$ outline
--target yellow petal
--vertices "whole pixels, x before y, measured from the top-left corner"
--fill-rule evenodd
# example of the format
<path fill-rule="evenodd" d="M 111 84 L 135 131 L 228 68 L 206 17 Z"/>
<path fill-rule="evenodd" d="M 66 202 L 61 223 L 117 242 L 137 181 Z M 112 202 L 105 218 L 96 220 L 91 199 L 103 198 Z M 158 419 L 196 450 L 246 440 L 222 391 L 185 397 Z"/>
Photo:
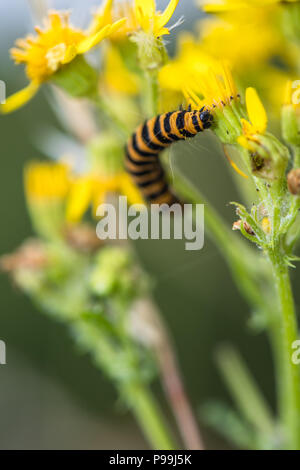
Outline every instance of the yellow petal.
<path fill-rule="evenodd" d="M 254 151 L 255 149 L 253 145 L 252 145 L 250 140 L 249 140 L 244 136 L 239 136 L 237 139 L 238 144 L 245 148 L 246 149 L 250 151 Z"/>
<path fill-rule="evenodd" d="M 248 121 L 243 118 L 241 119 L 242 129 L 243 135 L 248 136 L 248 137 L 254 135 L 256 132 L 256 130 L 252 124 Z"/>
<path fill-rule="evenodd" d="M 160 15 L 159 16 L 157 22 L 157 27 L 160 29 L 168 23 L 168 22 L 171 18 L 179 2 L 179 0 L 170 0 L 170 1 L 164 12 Z"/>
<path fill-rule="evenodd" d="M 106 25 L 105 27 L 101 29 L 98 33 L 92 35 L 81 41 L 77 47 L 77 53 L 79 54 L 83 54 L 87 52 L 108 36 L 111 28 L 111 25 Z"/>
<path fill-rule="evenodd" d="M 111 35 L 123 26 L 127 22 L 127 18 L 122 18 L 112 24 L 111 27 L 109 34 L 110 35 Z"/>
<path fill-rule="evenodd" d="M 130 175 L 124 174 L 120 179 L 120 193 L 126 196 L 127 196 L 129 205 L 130 204 L 145 204 L 145 202 L 138 188 L 134 185 L 129 176 Z"/>
<path fill-rule="evenodd" d="M 27 87 L 12 95 L 8 98 L 7 98 L 5 103 L 1 104 L 0 105 L 0 112 L 3 113 L 8 113 L 12 112 L 26 104 L 37 92 L 40 86 L 40 84 L 33 82 L 31 82 Z"/>
<path fill-rule="evenodd" d="M 135 11 L 138 12 L 142 12 L 143 16 L 146 17 L 151 18 L 154 16 L 156 8 L 155 1 L 156 0 L 135 0 Z"/>
<path fill-rule="evenodd" d="M 245 94 L 246 101 L 246 105 L 249 118 L 252 124 L 255 128 L 258 133 L 262 134 L 266 131 L 267 125 L 267 115 L 264 107 L 255 89 L 251 87 L 246 89 L 246 96 Z"/>
<path fill-rule="evenodd" d="M 154 32 L 155 36 L 159 37 L 165 35 L 169 35 L 170 33 L 169 29 L 165 27 L 159 29 L 156 29 Z"/>
<path fill-rule="evenodd" d="M 65 53 L 64 58 L 61 63 L 63 64 L 67 64 L 73 60 L 76 56 L 78 52 L 77 49 L 78 48 L 74 45 L 72 45 L 67 48 Z"/>
<path fill-rule="evenodd" d="M 72 222 L 76 222 L 80 220 L 80 219 L 88 208 L 91 202 L 93 185 L 93 180 L 89 177 L 85 176 L 79 178 L 72 183 L 70 193 L 68 197 L 66 212 L 66 217 L 67 221 Z"/>
<path fill-rule="evenodd" d="M 109 24 L 111 23 L 112 19 L 112 15 L 111 13 L 113 0 L 107 0 L 105 4 L 98 9 L 95 14 L 90 26 L 89 26 L 88 31 L 91 35 L 99 31 L 104 25 Z"/>
<path fill-rule="evenodd" d="M 248 179 L 248 175 L 247 175 L 241 170 L 240 170 L 236 164 L 232 159 L 229 154 L 227 150 L 224 145 L 223 150 L 225 155 L 230 164 L 233 168 L 238 174 L 246 179 Z"/>
<path fill-rule="evenodd" d="M 286 84 L 284 92 L 284 98 L 283 103 L 284 105 L 288 105 L 291 104 L 292 100 L 292 82 L 293 81 L 289 80 L 288 81 Z"/>
<path fill-rule="evenodd" d="M 77 53 L 79 54 L 83 54 L 87 52 L 92 48 L 94 47 L 104 39 L 112 34 L 122 26 L 126 23 L 126 18 L 124 18 L 117 21 L 111 25 L 107 25 L 98 32 L 99 33 L 94 34 L 80 42 L 80 43 L 77 47 Z"/>

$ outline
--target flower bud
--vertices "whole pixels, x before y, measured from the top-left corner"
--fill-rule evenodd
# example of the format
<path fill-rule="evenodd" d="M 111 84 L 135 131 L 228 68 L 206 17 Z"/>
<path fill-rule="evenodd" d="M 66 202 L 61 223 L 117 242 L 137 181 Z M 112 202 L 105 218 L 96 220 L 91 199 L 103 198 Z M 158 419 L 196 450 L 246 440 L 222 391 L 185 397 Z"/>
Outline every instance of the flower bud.
<path fill-rule="evenodd" d="M 283 106 L 282 111 L 281 123 L 282 127 L 282 133 L 284 140 L 288 143 L 292 145 L 300 146 L 300 120 L 296 110 L 292 104 L 288 104 Z"/>
<path fill-rule="evenodd" d="M 157 70 L 162 67 L 165 63 L 167 58 L 165 49 L 161 39 L 154 36 L 143 31 L 139 31 L 132 36 L 132 41 L 136 43 L 138 48 L 138 56 L 140 65 L 143 70 L 150 72 Z"/>
<path fill-rule="evenodd" d="M 252 229 L 248 222 L 244 221 L 243 223 L 243 227 L 247 234 L 254 236 L 255 234 L 255 233 Z M 236 231 L 237 230 L 241 230 L 241 227 L 242 221 L 240 220 L 233 222 L 232 230 Z"/>
<path fill-rule="evenodd" d="M 299 195 L 300 193 L 300 168 L 297 168 L 290 171 L 287 176 L 287 182 L 288 188 L 291 194 L 295 195 Z"/>
<path fill-rule="evenodd" d="M 300 100 L 300 89 L 299 87 L 300 83 L 298 80 L 293 82 L 292 81 L 288 81 L 285 92 L 284 103 L 282 110 L 281 122 L 282 128 L 282 134 L 285 141 L 290 144 L 296 146 L 300 145 L 300 110 L 299 106 Z"/>

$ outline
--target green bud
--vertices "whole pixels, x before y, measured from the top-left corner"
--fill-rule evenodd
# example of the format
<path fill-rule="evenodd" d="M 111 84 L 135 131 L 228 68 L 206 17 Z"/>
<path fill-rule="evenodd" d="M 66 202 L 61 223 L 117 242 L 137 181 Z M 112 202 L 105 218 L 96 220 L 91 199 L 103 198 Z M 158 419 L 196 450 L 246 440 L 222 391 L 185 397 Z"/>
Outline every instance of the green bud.
<path fill-rule="evenodd" d="M 284 177 L 286 168 L 289 160 L 289 150 L 277 139 L 272 134 L 267 133 L 264 135 L 260 135 L 256 147 L 256 151 L 251 153 L 251 160 L 253 173 L 257 176 L 267 179 L 274 180 Z"/>
<path fill-rule="evenodd" d="M 300 120 L 293 105 L 289 104 L 282 107 L 281 125 L 282 125 L 282 135 L 285 141 L 291 145 L 300 146 Z"/>
<path fill-rule="evenodd" d="M 142 69 L 149 72 L 157 70 L 164 65 L 167 59 L 166 51 L 161 39 L 154 36 L 146 33 L 142 31 L 139 31 L 132 36 L 132 40 L 137 44 L 138 50 L 138 56 L 140 65 Z"/>

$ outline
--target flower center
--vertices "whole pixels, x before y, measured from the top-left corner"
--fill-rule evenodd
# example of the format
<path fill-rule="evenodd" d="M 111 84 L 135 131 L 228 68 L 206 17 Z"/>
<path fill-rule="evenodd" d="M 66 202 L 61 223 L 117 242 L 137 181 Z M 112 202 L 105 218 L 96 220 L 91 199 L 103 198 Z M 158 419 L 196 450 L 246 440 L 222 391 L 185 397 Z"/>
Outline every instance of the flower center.
<path fill-rule="evenodd" d="M 56 72 L 59 66 L 63 61 L 65 57 L 67 47 L 65 43 L 60 43 L 49 50 L 46 55 L 47 63 L 48 67 L 52 72 Z"/>

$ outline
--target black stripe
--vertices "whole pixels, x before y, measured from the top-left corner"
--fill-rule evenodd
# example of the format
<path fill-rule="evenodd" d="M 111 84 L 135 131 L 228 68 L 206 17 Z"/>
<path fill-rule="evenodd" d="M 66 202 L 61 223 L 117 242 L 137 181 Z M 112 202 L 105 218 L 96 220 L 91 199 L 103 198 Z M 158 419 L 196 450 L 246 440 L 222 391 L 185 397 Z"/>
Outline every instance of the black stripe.
<path fill-rule="evenodd" d="M 186 111 L 182 111 L 180 112 L 179 112 L 176 118 L 176 123 L 177 129 L 181 132 L 182 128 L 183 130 L 185 126 L 185 122 L 184 117 L 186 113 Z"/>
<path fill-rule="evenodd" d="M 164 120 L 164 128 L 166 133 L 169 134 L 171 133 L 170 118 L 170 117 L 173 113 L 174 112 L 169 112 L 167 113 L 166 114 Z"/>
<path fill-rule="evenodd" d="M 137 143 L 136 132 L 132 137 L 132 144 L 133 148 L 136 152 L 142 156 L 147 158 L 148 157 L 157 157 L 157 153 L 144 151 L 139 148 Z"/>
<path fill-rule="evenodd" d="M 194 126 L 196 131 L 199 132 L 203 131 L 202 130 L 202 129 L 199 124 L 198 121 L 197 116 L 198 115 L 194 114 L 192 116 L 192 122 Z"/>
<path fill-rule="evenodd" d="M 149 149 L 153 150 L 160 151 L 164 149 L 164 146 L 162 146 L 158 144 L 153 143 L 150 136 L 149 127 L 149 121 L 145 121 L 144 125 L 141 132 L 142 138 L 145 144 Z"/>
<path fill-rule="evenodd" d="M 161 115 L 158 115 L 155 121 L 154 127 L 153 131 L 154 130 L 155 137 L 162 143 L 166 144 L 170 144 L 174 141 L 170 139 L 169 139 L 162 134 L 161 124 L 160 121 Z"/>
<path fill-rule="evenodd" d="M 191 133 L 188 131 L 184 129 L 182 129 L 181 132 L 184 137 L 194 137 L 196 134 Z"/>
<path fill-rule="evenodd" d="M 164 175 L 164 171 L 161 170 L 158 175 L 151 179 L 147 181 L 142 182 L 138 182 L 138 179 L 136 182 L 137 185 L 142 188 L 150 186 L 150 185 L 159 182 L 162 178 L 163 180 Z"/>
<path fill-rule="evenodd" d="M 183 136 L 181 137 L 178 136 L 174 134 L 170 133 L 169 136 L 173 141 L 176 141 L 183 140 Z"/>
<path fill-rule="evenodd" d="M 168 112 L 165 117 L 164 120 L 164 127 L 165 131 L 170 139 L 173 141 L 177 141 L 182 140 L 182 138 L 176 135 L 171 132 L 170 118 L 173 113 L 174 112 Z"/>
<path fill-rule="evenodd" d="M 146 198 L 150 200 L 152 200 L 158 198 L 160 196 L 161 196 L 168 191 L 168 185 L 169 184 L 165 183 L 162 188 L 162 189 L 158 191 L 153 193 L 150 195 L 145 195 Z"/>
<path fill-rule="evenodd" d="M 140 171 L 135 171 L 130 169 L 126 167 L 126 165 L 125 164 L 125 168 L 127 172 L 133 176 L 138 176 L 136 177 L 143 176 L 144 176 L 153 172 L 157 170 L 156 169 L 155 167 L 147 170 Z"/>
<path fill-rule="evenodd" d="M 156 163 L 157 161 L 157 155 L 154 154 L 153 157 L 155 157 L 155 160 L 147 161 L 149 160 L 143 161 L 141 161 L 135 160 L 130 154 L 128 150 L 126 154 L 127 159 L 135 165 L 139 166 L 143 166 L 149 163 Z"/>

